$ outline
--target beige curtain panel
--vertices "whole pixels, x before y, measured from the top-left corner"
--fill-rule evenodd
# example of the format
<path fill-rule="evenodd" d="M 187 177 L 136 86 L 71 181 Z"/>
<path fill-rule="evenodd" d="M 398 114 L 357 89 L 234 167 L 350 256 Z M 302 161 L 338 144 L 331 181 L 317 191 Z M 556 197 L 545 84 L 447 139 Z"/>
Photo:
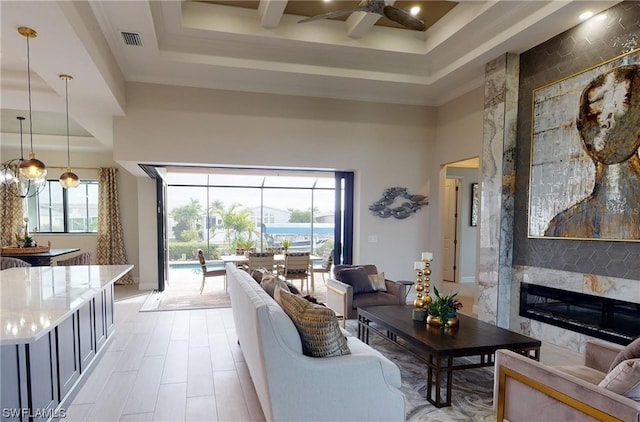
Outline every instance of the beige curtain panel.
<path fill-rule="evenodd" d="M 98 173 L 99 189 L 98 218 L 98 228 L 96 262 L 99 265 L 120 265 L 128 263 L 123 237 L 123 232 L 120 215 L 117 184 L 117 168 L 100 168 Z M 118 284 L 133 284 L 133 278 L 129 272 L 115 283 Z"/>
<path fill-rule="evenodd" d="M 18 186 L 13 183 L 4 183 L 0 185 L 0 199 L 1 203 L 0 207 L 2 215 L 2 224 L 0 224 L 0 240 L 1 246 L 16 246 L 16 236 L 20 231 L 20 227 L 24 224 L 23 219 L 23 200 L 19 195 Z"/>

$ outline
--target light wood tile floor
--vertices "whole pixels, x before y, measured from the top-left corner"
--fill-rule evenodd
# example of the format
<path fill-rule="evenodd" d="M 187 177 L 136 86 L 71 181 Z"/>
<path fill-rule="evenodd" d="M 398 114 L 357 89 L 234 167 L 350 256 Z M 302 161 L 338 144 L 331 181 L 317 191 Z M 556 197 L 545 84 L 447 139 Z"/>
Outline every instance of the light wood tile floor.
<path fill-rule="evenodd" d="M 147 296 L 135 296 L 115 303 L 115 335 L 108 348 L 67 410 L 65 422 L 84 421 L 265 421 L 235 334 L 231 309 L 226 308 L 180 311 L 138 312 Z"/>
<path fill-rule="evenodd" d="M 64 422 L 81 421 L 101 422 L 106 421 L 265 421 L 235 334 L 231 308 L 146 312 L 138 312 L 147 295 L 121 293 L 121 299 L 115 303 L 115 334 L 107 350 L 69 407 Z M 542 361 L 548 364 L 575 364 L 581 361 L 581 356 L 557 347 L 543 344 Z"/>

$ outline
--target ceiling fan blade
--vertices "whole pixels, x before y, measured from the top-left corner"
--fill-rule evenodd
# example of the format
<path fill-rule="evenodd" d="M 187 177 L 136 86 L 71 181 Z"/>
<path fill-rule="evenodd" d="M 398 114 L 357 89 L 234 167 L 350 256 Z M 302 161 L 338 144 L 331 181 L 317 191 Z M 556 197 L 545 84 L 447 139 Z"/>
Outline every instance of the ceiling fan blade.
<path fill-rule="evenodd" d="M 367 11 L 368 8 L 365 6 L 356 7 L 356 8 L 341 10 L 320 15 L 318 15 L 303 19 L 298 21 L 298 23 L 304 23 L 322 19 L 328 19 L 335 18 L 351 14 L 352 13 L 360 11 Z"/>
<path fill-rule="evenodd" d="M 404 26 L 409 29 L 420 31 L 424 31 L 426 27 L 423 21 L 404 10 L 393 6 L 385 6 L 383 10 L 385 17 Z"/>

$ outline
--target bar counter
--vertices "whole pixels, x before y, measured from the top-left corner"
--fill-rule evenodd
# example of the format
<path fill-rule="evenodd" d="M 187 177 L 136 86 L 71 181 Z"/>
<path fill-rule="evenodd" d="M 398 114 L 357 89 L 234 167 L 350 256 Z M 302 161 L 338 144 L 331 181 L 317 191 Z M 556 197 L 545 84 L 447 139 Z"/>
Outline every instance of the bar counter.
<path fill-rule="evenodd" d="M 114 328 L 114 302 L 113 283 L 132 269 L 132 265 L 87 265 L 83 266 L 28 267 L 12 268 L 0 271 L 0 356 L 2 372 L 1 388 L 1 407 L 7 410 L 2 419 L 17 420 L 49 420 L 61 416 L 64 412 L 64 406 L 71 401 L 111 339 Z"/>

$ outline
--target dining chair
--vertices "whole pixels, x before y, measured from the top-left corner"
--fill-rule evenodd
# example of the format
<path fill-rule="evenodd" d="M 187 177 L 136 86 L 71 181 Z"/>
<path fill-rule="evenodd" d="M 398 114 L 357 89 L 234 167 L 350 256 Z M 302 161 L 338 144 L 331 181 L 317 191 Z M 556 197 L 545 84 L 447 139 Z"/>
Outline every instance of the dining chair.
<path fill-rule="evenodd" d="M 0 257 L 0 270 L 3 270 L 16 267 L 29 267 L 33 266 L 31 264 L 27 262 L 17 258 L 7 257 Z"/>
<path fill-rule="evenodd" d="M 307 292 L 309 292 L 309 284 L 308 280 L 310 271 L 310 256 L 309 252 L 289 252 L 285 254 L 284 268 L 282 275 L 286 280 L 301 280 L 301 291 L 303 291 L 305 280 L 307 283 Z"/>
<path fill-rule="evenodd" d="M 208 270 L 207 267 L 206 262 L 203 251 L 200 249 L 198 249 L 198 258 L 201 266 L 202 274 L 202 282 L 200 290 L 200 294 L 202 294 L 205 284 L 206 278 L 209 277 L 224 276 L 224 284 L 225 292 L 227 291 L 226 268 Z"/>
<path fill-rule="evenodd" d="M 57 265 L 60 266 L 85 265 L 91 265 L 92 256 L 92 252 L 85 252 L 67 259 L 57 261 Z"/>
<path fill-rule="evenodd" d="M 320 267 L 313 267 L 313 272 L 321 273 L 323 278 L 324 283 L 326 284 L 325 274 L 330 274 L 333 263 L 333 255 L 334 249 L 328 249 L 324 251 L 322 258 L 322 262 Z"/>
<path fill-rule="evenodd" d="M 253 252 L 249 253 L 247 262 L 245 270 L 250 273 L 254 270 L 262 268 L 266 269 L 268 272 L 273 273 L 275 261 L 273 253 L 265 252 L 257 253 L 259 252 Z"/>

